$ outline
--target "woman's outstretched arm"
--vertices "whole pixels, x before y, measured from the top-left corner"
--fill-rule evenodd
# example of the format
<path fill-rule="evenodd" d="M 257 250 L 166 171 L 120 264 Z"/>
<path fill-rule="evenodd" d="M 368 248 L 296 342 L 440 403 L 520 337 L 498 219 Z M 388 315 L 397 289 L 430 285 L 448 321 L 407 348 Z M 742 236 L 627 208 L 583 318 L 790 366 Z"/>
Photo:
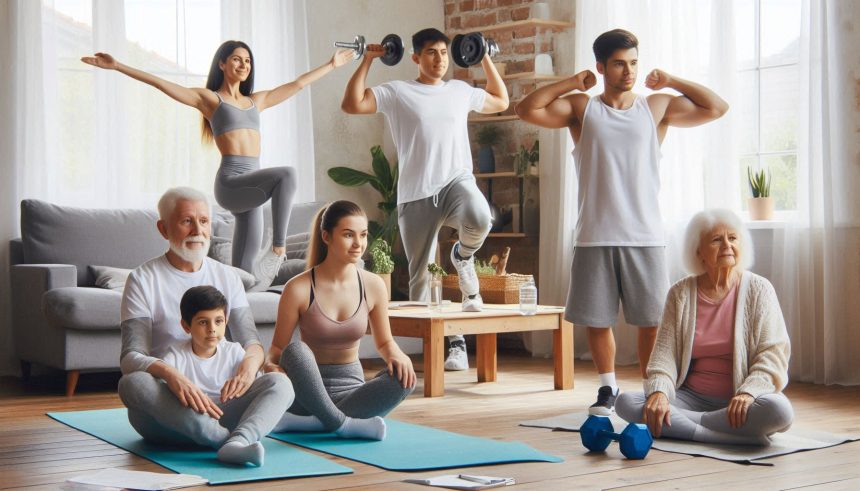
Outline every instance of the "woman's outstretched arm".
<path fill-rule="evenodd" d="M 217 103 L 216 98 L 209 90 L 201 88 L 188 88 L 161 78 L 146 72 L 123 64 L 117 61 L 109 54 L 101 52 L 89 57 L 82 57 L 80 61 L 96 67 L 109 70 L 115 70 L 143 83 L 153 86 L 178 102 L 196 108 L 206 116 Z"/>
<path fill-rule="evenodd" d="M 252 97 L 256 106 L 261 111 L 267 108 L 280 104 L 300 91 L 305 87 L 318 80 L 335 69 L 354 59 L 355 53 L 352 49 L 341 49 L 336 51 L 328 62 L 314 69 L 299 76 L 296 80 L 286 83 L 271 90 L 255 92 Z"/>
<path fill-rule="evenodd" d="M 368 304 L 370 311 L 370 321 L 371 331 L 378 351 L 386 363 L 389 374 L 399 380 L 403 388 L 414 387 L 417 379 L 411 360 L 399 347 L 392 336 L 388 314 L 388 292 L 382 279 L 377 275 L 370 273 L 362 273 L 364 278 Z"/>

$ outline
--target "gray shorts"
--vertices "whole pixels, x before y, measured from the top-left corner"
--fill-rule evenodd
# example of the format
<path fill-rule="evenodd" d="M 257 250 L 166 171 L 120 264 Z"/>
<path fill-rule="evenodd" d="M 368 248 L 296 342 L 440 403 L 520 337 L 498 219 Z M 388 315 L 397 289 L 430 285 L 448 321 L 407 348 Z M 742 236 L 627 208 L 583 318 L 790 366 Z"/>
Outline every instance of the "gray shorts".
<path fill-rule="evenodd" d="M 608 327 L 614 325 L 617 319 L 619 300 L 623 307 L 626 322 L 632 325 L 646 327 L 658 325 L 669 287 L 663 247 L 629 247 L 602 246 L 598 247 L 575 247 L 571 271 L 571 279 L 564 319 L 575 324 L 593 327 Z"/>

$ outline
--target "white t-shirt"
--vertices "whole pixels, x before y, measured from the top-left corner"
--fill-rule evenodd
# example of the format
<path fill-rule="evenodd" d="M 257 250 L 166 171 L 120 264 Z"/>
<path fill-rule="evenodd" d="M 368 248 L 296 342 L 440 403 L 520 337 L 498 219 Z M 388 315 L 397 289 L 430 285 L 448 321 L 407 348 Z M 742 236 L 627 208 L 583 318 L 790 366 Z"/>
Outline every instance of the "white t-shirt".
<path fill-rule="evenodd" d="M 661 153 L 654 120 L 645 97 L 637 96 L 630 108 L 622 110 L 611 108 L 597 96 L 587 101 L 580 138 L 573 152 L 578 178 L 578 217 L 575 236 L 575 246 L 624 246 L 647 247 L 664 245 L 664 236 L 658 197 L 660 187 L 659 164 Z"/>
<path fill-rule="evenodd" d="M 234 376 L 238 367 L 245 355 L 245 351 L 239 344 L 222 339 L 217 346 L 216 352 L 211 358 L 202 358 L 194 354 L 190 339 L 182 343 L 170 347 L 163 358 L 163 362 L 174 367 L 205 393 L 214 401 L 220 403 L 220 392 L 227 380 Z"/>
<path fill-rule="evenodd" d="M 479 111 L 483 106 L 487 93 L 482 89 L 473 87 L 460 80 L 450 80 L 437 85 L 430 85 L 412 81 L 391 81 L 372 88 L 377 103 L 377 112 L 384 114 L 391 131 L 397 151 L 399 169 L 398 204 L 426 198 L 435 195 L 450 182 L 465 174 L 471 175 L 473 166 L 468 134 L 467 118 L 470 111 Z"/>
<path fill-rule="evenodd" d="M 191 338 L 183 329 L 180 323 L 181 318 L 179 305 L 182 297 L 189 288 L 204 285 L 210 285 L 218 289 L 228 301 L 227 315 L 231 310 L 249 306 L 243 285 L 237 273 L 227 266 L 207 257 L 197 272 L 183 272 L 172 266 L 164 254 L 146 262 L 131 272 L 125 286 L 121 307 L 121 323 L 131 319 L 146 318 L 151 319 L 151 343 L 148 355 L 161 359 L 170 347 L 185 342 Z"/>

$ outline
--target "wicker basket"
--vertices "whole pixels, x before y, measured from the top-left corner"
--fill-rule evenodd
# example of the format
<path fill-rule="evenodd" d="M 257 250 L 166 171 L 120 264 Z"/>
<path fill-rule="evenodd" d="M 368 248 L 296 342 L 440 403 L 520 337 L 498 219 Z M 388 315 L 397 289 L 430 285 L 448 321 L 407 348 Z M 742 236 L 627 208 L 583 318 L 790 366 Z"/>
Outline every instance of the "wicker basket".
<path fill-rule="evenodd" d="M 533 278 L 532 275 L 510 274 L 504 275 L 479 275 L 480 293 L 484 302 L 491 304 L 514 304 L 519 303 L 519 289 L 522 284 Z M 462 294 L 459 287 L 458 276 L 453 274 L 443 277 L 443 298 L 459 303 L 462 299 Z"/>

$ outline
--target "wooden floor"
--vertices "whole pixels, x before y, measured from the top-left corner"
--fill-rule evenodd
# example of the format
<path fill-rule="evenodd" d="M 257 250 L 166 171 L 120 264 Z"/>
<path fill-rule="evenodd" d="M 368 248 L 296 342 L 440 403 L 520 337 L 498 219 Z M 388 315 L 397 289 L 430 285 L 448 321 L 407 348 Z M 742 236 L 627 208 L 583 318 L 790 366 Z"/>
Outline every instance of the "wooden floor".
<path fill-rule="evenodd" d="M 309 478 L 218 486 L 218 490 L 259 489 L 343 489 L 358 490 L 431 489 L 401 482 L 405 478 L 439 475 L 451 472 L 471 472 L 516 478 L 519 489 L 547 490 L 632 488 L 637 489 L 860 489 L 860 442 L 809 452 L 797 453 L 772 459 L 773 467 L 749 466 L 653 450 L 644 461 L 623 460 L 614 444 L 606 454 L 589 455 L 579 443 L 577 434 L 516 426 L 519 421 L 556 415 L 583 409 L 593 401 L 597 387 L 595 371 L 588 362 L 576 362 L 574 391 L 552 391 L 552 361 L 512 355 L 500 355 L 498 383 L 477 384 L 475 370 L 446 374 L 446 397 L 423 399 L 421 385 L 390 417 L 447 430 L 508 441 L 519 440 L 545 452 L 564 457 L 565 463 L 524 463 L 455 470 L 414 473 L 391 472 L 344 459 L 328 457 L 355 470 L 355 474 L 332 477 Z M 114 391 L 115 377 L 99 383 L 98 374 L 81 377 L 80 393 L 69 400 L 62 396 L 62 384 L 21 388 L 16 380 L 4 380 L 0 393 L 0 489 L 57 489 L 68 477 L 107 467 L 163 472 L 164 468 L 49 419 L 44 412 L 108 408 L 122 406 Z M 829 431 L 860 433 L 860 388 L 826 387 L 792 383 L 786 392 L 796 407 L 796 427 Z M 621 389 L 638 390 L 641 386 L 635 366 L 619 369 Z"/>

